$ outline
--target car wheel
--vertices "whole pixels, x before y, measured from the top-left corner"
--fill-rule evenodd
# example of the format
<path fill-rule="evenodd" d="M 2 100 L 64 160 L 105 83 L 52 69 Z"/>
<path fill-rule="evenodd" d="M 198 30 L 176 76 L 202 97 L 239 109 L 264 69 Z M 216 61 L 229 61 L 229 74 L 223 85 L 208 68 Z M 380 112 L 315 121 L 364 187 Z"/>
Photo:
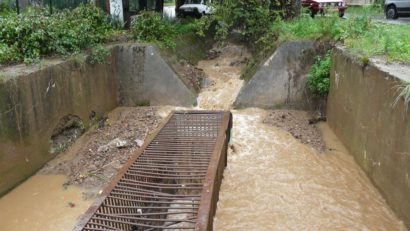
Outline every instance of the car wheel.
<path fill-rule="evenodd" d="M 391 5 L 387 7 L 386 14 L 386 18 L 389 19 L 397 19 L 398 17 L 398 15 L 396 7 L 393 5 Z"/>
<path fill-rule="evenodd" d="M 185 18 L 185 14 L 181 12 L 179 13 L 178 13 L 177 17 L 180 18 Z"/>
<path fill-rule="evenodd" d="M 196 13 L 196 18 L 199 19 L 205 14 L 201 13 L 197 12 L 199 13 Z"/>

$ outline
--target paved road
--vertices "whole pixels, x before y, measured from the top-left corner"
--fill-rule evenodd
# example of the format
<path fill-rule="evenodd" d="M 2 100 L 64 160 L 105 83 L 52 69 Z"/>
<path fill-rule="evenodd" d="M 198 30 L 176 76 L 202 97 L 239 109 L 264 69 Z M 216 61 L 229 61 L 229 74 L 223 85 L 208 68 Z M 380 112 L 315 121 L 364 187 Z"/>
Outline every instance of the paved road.
<path fill-rule="evenodd" d="M 390 20 L 378 18 L 372 20 L 374 21 L 383 23 L 394 24 L 410 24 L 410 18 L 400 18 L 396 20 Z"/>
<path fill-rule="evenodd" d="M 389 24 L 403 25 L 404 24 L 410 24 L 410 18 L 401 18 L 394 20 L 387 20 L 384 16 L 380 15 L 381 16 L 377 15 L 378 16 L 372 16 L 372 20 L 376 22 L 384 23 Z M 348 18 L 353 16 L 355 14 L 350 14 L 346 13 L 344 17 L 344 18 Z"/>

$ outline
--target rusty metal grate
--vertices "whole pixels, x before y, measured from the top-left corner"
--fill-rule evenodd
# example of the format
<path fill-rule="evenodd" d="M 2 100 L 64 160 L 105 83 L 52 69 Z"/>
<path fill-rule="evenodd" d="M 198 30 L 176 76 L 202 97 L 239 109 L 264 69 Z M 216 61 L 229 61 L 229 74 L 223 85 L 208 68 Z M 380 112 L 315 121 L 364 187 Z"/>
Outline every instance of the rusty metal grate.
<path fill-rule="evenodd" d="M 223 170 L 226 164 L 227 144 L 229 140 L 232 120 L 230 112 L 214 111 L 181 111 L 172 113 L 146 143 L 127 163 L 97 201 L 82 218 L 74 230 L 92 231 L 99 230 L 103 231 L 120 230 L 130 231 L 151 230 L 212 230 L 212 222 L 216 207 Z"/>

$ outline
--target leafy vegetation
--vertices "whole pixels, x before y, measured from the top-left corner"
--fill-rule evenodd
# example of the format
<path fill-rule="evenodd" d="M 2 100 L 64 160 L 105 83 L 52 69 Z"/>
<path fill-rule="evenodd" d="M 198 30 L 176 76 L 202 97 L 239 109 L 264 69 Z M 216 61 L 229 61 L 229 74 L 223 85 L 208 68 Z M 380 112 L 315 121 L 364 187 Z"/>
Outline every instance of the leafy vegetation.
<path fill-rule="evenodd" d="M 151 42 L 156 43 L 165 48 L 175 49 L 176 45 L 176 40 L 179 36 L 177 35 L 194 33 L 199 36 L 205 36 L 205 35 L 202 29 L 204 25 L 206 19 L 202 20 L 187 20 L 184 22 L 179 23 L 166 21 L 161 19 L 161 14 L 154 12 L 144 11 L 133 20 L 131 24 L 131 32 L 133 37 L 136 41 L 147 42 Z"/>
<path fill-rule="evenodd" d="M 0 63 L 12 63 L 24 61 L 26 63 L 31 63 L 37 61 L 40 57 L 55 54 L 64 56 L 79 52 L 84 49 L 106 41 L 116 32 L 110 23 L 108 16 L 99 9 L 94 6 L 86 4 L 79 7 L 71 11 L 66 10 L 49 16 L 45 9 L 36 9 L 32 8 L 20 15 L 10 14 L 0 18 Z"/>
<path fill-rule="evenodd" d="M 274 11 L 271 7 L 271 1 L 249 0 L 225 0 L 223 3 L 216 5 L 216 11 L 212 18 L 215 22 L 216 26 L 216 38 L 220 41 L 226 40 L 232 31 L 238 31 L 240 34 L 241 40 L 246 43 L 255 51 L 262 52 L 271 48 L 272 43 L 275 39 L 275 34 L 270 25 L 280 19 L 280 11 Z"/>
<path fill-rule="evenodd" d="M 314 63 L 311 68 L 308 75 L 308 80 L 307 84 L 310 90 L 314 93 L 321 96 L 327 95 L 329 91 L 330 85 L 330 72 L 332 64 L 331 52 L 329 52 L 323 57 L 317 56 Z"/>
<path fill-rule="evenodd" d="M 5 16 L 12 13 L 15 13 L 16 11 L 13 6 L 13 3 L 9 0 L 4 0 L 0 2 L 0 17 Z"/>
<path fill-rule="evenodd" d="M 385 17 L 384 12 L 384 1 L 381 2 L 383 2 L 381 7 L 375 4 L 374 5 L 364 6 L 349 6 L 346 11 L 349 15 L 359 16 L 362 15 L 368 15 L 368 16 L 384 18 Z"/>
<path fill-rule="evenodd" d="M 175 4 L 175 0 L 164 0 L 164 6 L 174 6 Z"/>
<path fill-rule="evenodd" d="M 176 34 L 174 29 L 170 22 L 163 21 L 160 14 L 155 12 L 150 12 L 146 11 L 135 17 L 131 24 L 131 31 L 133 36 L 135 40 L 139 41 L 148 42 L 156 42 L 162 44 L 166 47 L 175 47 L 174 38 Z"/>
<path fill-rule="evenodd" d="M 340 19 L 337 14 L 321 17 L 311 18 L 307 14 L 296 18 L 291 6 L 294 1 L 281 1 L 245 0 L 227 0 L 216 6 L 216 12 L 209 21 L 213 21 L 216 25 L 216 39 L 222 43 L 227 40 L 232 31 L 239 32 L 242 41 L 250 47 L 253 53 L 253 58 L 249 61 L 242 74 L 242 79 L 249 79 L 253 74 L 259 65 L 276 46 L 283 42 L 295 40 L 318 40 L 342 43 L 348 47 L 352 53 L 365 63 L 373 56 L 383 56 L 390 61 L 397 61 L 410 62 L 410 37 L 408 33 L 410 25 L 395 25 L 372 22 L 370 18 L 381 14 L 382 10 L 380 7 L 351 8 L 352 16 L 347 19 Z"/>
<path fill-rule="evenodd" d="M 407 35 L 410 30 L 410 25 L 398 25 L 384 24 L 371 22 L 367 15 L 358 16 L 343 20 L 340 20 L 336 15 L 332 17 L 318 17 L 314 19 L 307 16 L 288 21 L 279 22 L 273 25 L 278 34 L 278 41 L 281 42 L 285 41 L 311 39 L 314 40 L 321 39 L 330 40 L 343 43 L 350 49 L 353 54 L 360 56 L 364 60 L 368 60 L 369 57 L 378 56 L 384 56 L 391 61 L 397 61 L 410 62 L 410 36 Z"/>
<path fill-rule="evenodd" d="M 105 63 L 106 58 L 110 53 L 103 45 L 99 44 L 93 47 L 92 47 L 89 58 L 89 62 L 92 64 L 101 64 Z"/>
<path fill-rule="evenodd" d="M 253 58 L 251 58 L 242 72 L 241 79 L 248 79 L 253 75 L 261 62 L 276 46 L 276 42 L 278 35 L 275 25 L 282 20 L 296 16 L 298 11 L 293 7 L 295 1 L 291 0 L 226 0 L 221 3 L 215 5 L 215 13 L 203 26 L 211 28 L 210 25 L 215 25 L 215 39 L 222 44 L 228 39 L 230 34 L 234 32 L 239 35 L 239 39 L 243 42 L 248 45 L 253 54 Z"/>

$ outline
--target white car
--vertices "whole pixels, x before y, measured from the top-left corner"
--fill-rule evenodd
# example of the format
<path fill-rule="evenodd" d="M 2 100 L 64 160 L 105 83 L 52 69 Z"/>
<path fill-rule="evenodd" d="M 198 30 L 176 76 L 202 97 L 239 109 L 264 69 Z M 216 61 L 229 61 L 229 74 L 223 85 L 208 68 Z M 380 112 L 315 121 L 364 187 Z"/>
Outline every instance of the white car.
<path fill-rule="evenodd" d="M 204 15 L 213 13 L 214 9 L 213 7 L 209 5 L 211 2 L 211 0 L 186 0 L 184 4 L 177 9 L 177 16 L 179 17 L 183 17 L 190 16 L 199 18 L 203 16 Z"/>
<path fill-rule="evenodd" d="M 386 18 L 389 19 L 396 19 L 399 17 L 410 17 L 410 0 L 386 0 L 385 3 L 385 10 Z"/>

